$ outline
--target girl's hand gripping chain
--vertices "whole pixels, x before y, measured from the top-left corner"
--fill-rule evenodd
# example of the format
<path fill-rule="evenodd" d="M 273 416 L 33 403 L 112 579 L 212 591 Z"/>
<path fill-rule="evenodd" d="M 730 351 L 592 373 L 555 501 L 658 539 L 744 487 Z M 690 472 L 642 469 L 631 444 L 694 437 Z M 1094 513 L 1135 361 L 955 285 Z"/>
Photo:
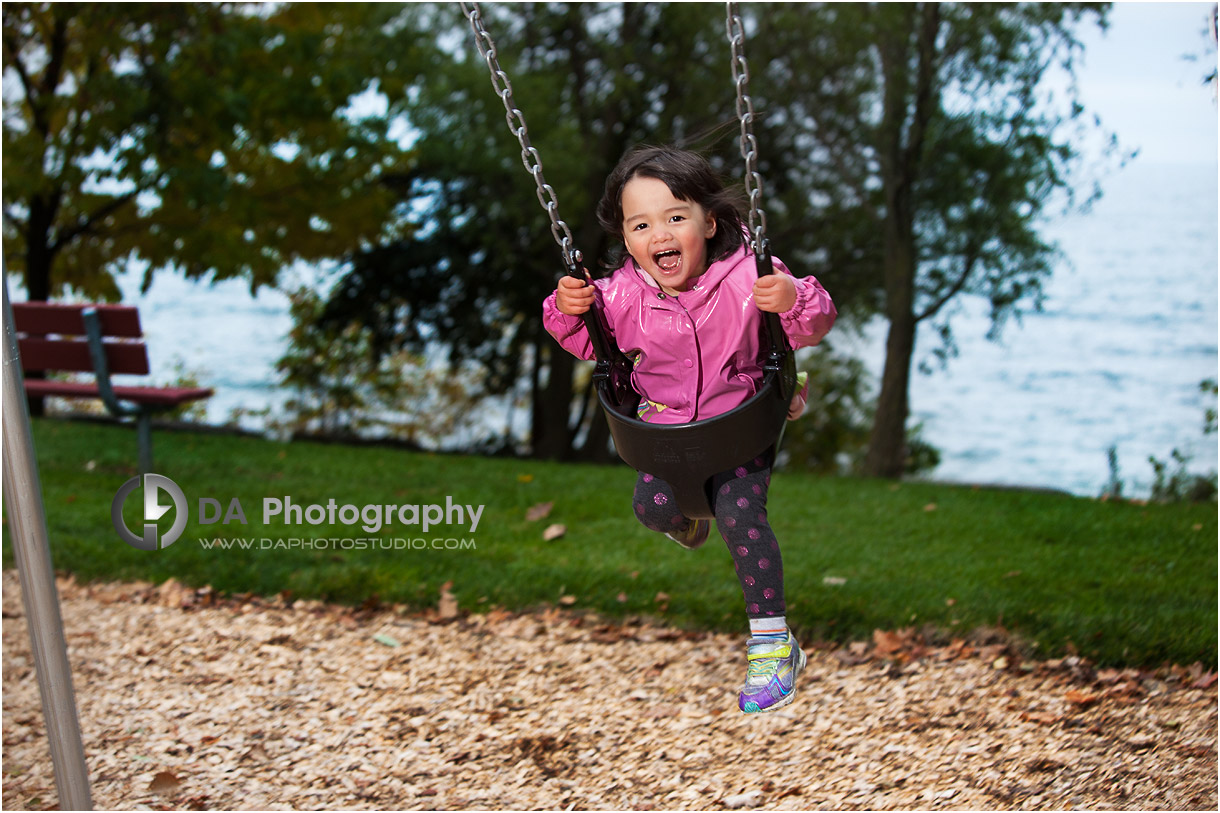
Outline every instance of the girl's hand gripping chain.
<path fill-rule="evenodd" d="M 797 296 L 795 283 L 791 277 L 776 270 L 775 273 L 760 277 L 753 287 L 753 295 L 756 306 L 763 311 L 781 314 L 790 310 L 796 303 Z"/>
<path fill-rule="evenodd" d="M 560 312 L 572 316 L 580 316 L 592 307 L 595 297 L 595 288 L 591 285 L 587 285 L 585 280 L 571 276 L 564 276 L 559 280 L 556 290 L 556 304 Z"/>

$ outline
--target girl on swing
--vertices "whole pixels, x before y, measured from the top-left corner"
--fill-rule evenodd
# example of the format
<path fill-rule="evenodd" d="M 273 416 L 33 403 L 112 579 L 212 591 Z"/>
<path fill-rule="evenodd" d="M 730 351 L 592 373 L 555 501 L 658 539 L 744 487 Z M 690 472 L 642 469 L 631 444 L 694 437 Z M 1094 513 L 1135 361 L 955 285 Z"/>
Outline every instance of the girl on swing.
<path fill-rule="evenodd" d="M 777 313 L 792 348 L 817 344 L 832 327 L 837 312 L 827 292 L 813 277 L 795 278 L 781 261 L 774 260 L 775 273 L 759 278 L 733 191 L 726 190 L 706 160 L 696 153 L 667 147 L 643 147 L 628 153 L 610 175 L 596 213 L 600 224 L 625 250 L 616 259 L 617 271 L 589 287 L 580 279 L 566 275 L 543 303 L 544 327 L 567 351 L 584 360 L 595 356 L 581 316 L 598 298 L 611 334 L 633 365 L 632 384 L 640 395 L 639 418 L 652 423 L 686 423 L 723 414 L 749 399 L 761 385 L 762 369 L 758 362 L 761 310 Z M 806 658 L 786 623 L 782 564 L 778 542 L 767 521 L 766 500 L 773 462 L 770 453 L 713 476 L 715 523 L 733 558 L 744 597 L 750 630 L 747 676 L 739 694 L 739 709 L 748 713 L 769 711 L 790 703 Z M 634 512 L 641 523 L 693 551 L 708 539 L 711 522 L 682 516 L 668 484 L 646 472 L 639 472 L 634 492 Z M 787 417 L 794 420 L 804 409 L 808 386 L 793 398 Z"/>

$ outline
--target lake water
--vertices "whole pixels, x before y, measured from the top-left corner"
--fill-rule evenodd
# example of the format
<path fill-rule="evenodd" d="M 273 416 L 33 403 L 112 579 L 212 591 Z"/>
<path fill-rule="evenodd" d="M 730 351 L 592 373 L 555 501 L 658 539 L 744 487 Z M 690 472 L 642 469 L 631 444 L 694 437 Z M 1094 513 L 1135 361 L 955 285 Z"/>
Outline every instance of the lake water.
<path fill-rule="evenodd" d="M 940 480 L 1050 486 L 1083 495 L 1097 496 L 1109 480 L 1107 448 L 1117 447 L 1120 474 L 1129 494 L 1146 492 L 1154 477 L 1148 456 L 1167 461 L 1174 447 L 1194 458 L 1190 471 L 1214 471 L 1217 463 L 1216 435 L 1203 436 L 1204 410 L 1217 402 L 1199 391 L 1200 381 L 1217 377 L 1217 177 L 1215 167 L 1156 166 L 1134 163 L 1105 183 L 1106 193 L 1089 214 L 1066 217 L 1046 232 L 1061 245 L 1071 264 L 1057 268 L 1047 285 L 1045 309 L 1006 326 L 1000 344 L 984 340 L 989 325 L 986 304 L 973 301 L 952 324 L 962 355 L 931 375 L 915 374 L 910 392 L 913 418 L 924 423 L 924 437 L 942 451 L 942 462 L 932 477 Z M 881 371 L 883 330 L 877 327 L 862 352 L 876 375 Z M 921 346 L 925 352 L 937 340 L 930 336 Z"/>
<path fill-rule="evenodd" d="M 1106 194 L 1089 213 L 1066 217 L 1049 230 L 1071 260 L 1049 280 L 1044 311 L 1008 324 L 999 344 L 985 340 L 988 324 L 984 302 L 967 302 L 953 324 L 961 354 L 944 370 L 914 377 L 911 393 L 913 419 L 923 423 L 923 437 L 942 451 L 942 463 L 930 477 L 937 480 L 1056 488 L 1095 497 L 1110 479 L 1106 450 L 1115 445 L 1127 494 L 1145 493 L 1154 478 L 1147 457 L 1167 460 L 1174 447 L 1194 458 L 1191 470 L 1214 471 L 1217 463 L 1216 436 L 1202 435 L 1203 411 L 1216 402 L 1198 390 L 1202 379 L 1217 377 L 1217 176 L 1215 166 L 1152 166 L 1136 162 L 1105 182 Z M 269 289 L 252 298 L 245 283 L 230 281 L 212 286 L 161 273 L 146 296 L 138 294 L 138 279 L 121 280 L 125 300 L 141 307 L 157 380 L 172 381 L 177 362 L 217 391 L 207 406 L 210 422 L 225 422 L 234 408 L 279 407 L 288 395 L 275 387 L 275 362 L 284 351 L 289 324 L 287 296 Z M 876 324 L 854 348 L 877 375 L 882 367 L 883 325 Z M 916 353 L 928 351 L 936 339 L 922 336 Z"/>

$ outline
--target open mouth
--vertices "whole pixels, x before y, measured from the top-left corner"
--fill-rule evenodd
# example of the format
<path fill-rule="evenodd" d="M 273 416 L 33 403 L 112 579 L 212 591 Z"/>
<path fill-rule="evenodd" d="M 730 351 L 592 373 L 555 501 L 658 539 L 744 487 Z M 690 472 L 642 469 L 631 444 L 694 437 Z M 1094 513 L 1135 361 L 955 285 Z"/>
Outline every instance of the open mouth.
<path fill-rule="evenodd" d="M 680 267 L 682 260 L 682 256 L 679 250 L 674 249 L 660 252 L 653 255 L 654 261 L 662 271 L 671 272 L 676 270 Z"/>

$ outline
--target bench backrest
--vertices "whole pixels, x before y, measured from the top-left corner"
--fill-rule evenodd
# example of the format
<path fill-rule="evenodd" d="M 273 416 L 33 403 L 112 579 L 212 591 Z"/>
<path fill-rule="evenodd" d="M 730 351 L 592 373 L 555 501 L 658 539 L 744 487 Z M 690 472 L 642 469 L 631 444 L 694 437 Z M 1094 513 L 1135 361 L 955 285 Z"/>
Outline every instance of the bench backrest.
<path fill-rule="evenodd" d="M 143 342 L 138 310 L 135 306 L 29 302 L 12 304 L 14 324 L 24 371 L 59 371 L 90 372 L 94 370 L 90 355 L 82 313 L 88 307 L 97 311 L 110 374 L 148 375 L 150 369 L 146 346 Z"/>

